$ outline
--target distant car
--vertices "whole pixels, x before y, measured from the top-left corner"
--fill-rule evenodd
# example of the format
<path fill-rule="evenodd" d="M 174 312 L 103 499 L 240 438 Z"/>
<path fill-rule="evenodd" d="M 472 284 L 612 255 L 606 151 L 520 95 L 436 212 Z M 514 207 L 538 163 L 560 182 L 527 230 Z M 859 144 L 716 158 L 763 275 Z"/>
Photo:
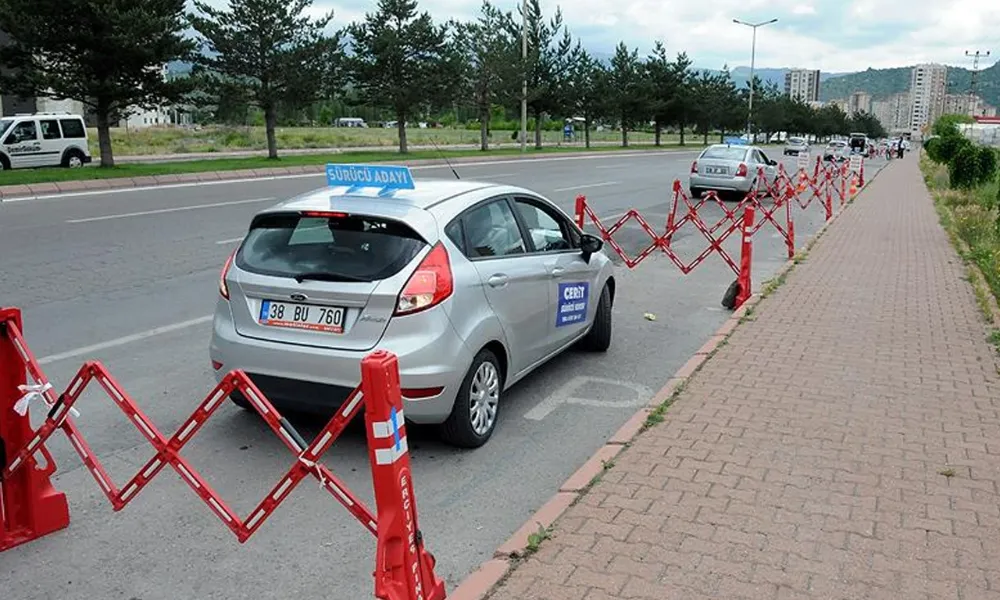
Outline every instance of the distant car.
<path fill-rule="evenodd" d="M 791 137 L 787 139 L 783 154 L 787 156 L 792 155 L 796 156 L 802 153 L 808 153 L 810 148 L 808 141 L 804 138 L 798 137 Z"/>
<path fill-rule="evenodd" d="M 862 133 L 852 133 L 849 139 L 850 153 L 853 154 L 861 154 L 863 155 L 868 153 L 869 141 L 867 136 Z"/>
<path fill-rule="evenodd" d="M 760 169 L 763 169 L 768 185 L 772 184 L 777 174 L 777 161 L 768 158 L 762 150 L 755 146 L 718 144 L 706 148 L 691 165 L 689 184 L 689 190 L 692 197 L 699 197 L 707 191 L 716 191 L 722 197 L 733 197 L 740 199 L 757 187 L 755 183 Z"/>
<path fill-rule="evenodd" d="M 440 425 L 445 441 L 463 448 L 485 444 L 494 431 L 503 393 L 533 370 L 575 343 L 590 351 L 605 351 L 610 347 L 616 285 L 611 260 L 601 251 L 602 239 L 582 232 L 562 210 L 542 196 L 523 188 L 481 182 L 423 180 L 389 195 L 346 187 L 325 187 L 261 211 L 252 218 L 247 236 L 222 269 L 209 354 L 218 379 L 232 369 L 241 369 L 278 406 L 330 414 L 359 383 L 361 358 L 377 348 L 397 354 L 406 421 Z M 232 401 L 247 409 L 253 400 L 234 392 Z"/>
<path fill-rule="evenodd" d="M 851 150 L 847 142 L 842 140 L 833 140 L 826 145 L 823 155 L 823 160 L 826 161 L 840 162 L 848 160 Z"/>

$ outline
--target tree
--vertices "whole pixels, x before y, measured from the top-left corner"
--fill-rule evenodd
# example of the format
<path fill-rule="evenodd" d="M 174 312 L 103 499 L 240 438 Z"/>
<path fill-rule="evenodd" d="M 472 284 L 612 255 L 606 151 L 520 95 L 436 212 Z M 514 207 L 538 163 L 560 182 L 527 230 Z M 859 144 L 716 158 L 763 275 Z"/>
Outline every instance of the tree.
<path fill-rule="evenodd" d="M 347 29 L 352 41 L 352 56 L 349 62 L 351 78 L 363 102 L 391 109 L 396 116 L 400 153 L 408 152 L 406 129 L 407 120 L 418 113 L 421 106 L 445 99 L 452 99 L 461 75 L 460 56 L 449 42 L 449 28 L 445 25 L 436 25 L 428 12 L 418 14 L 416 0 L 379 0 L 376 12 L 366 14 L 363 22 L 351 24 Z"/>
<path fill-rule="evenodd" d="M 3 0 L 0 4 L 0 29 L 9 35 L 11 42 L 0 50 L 0 63 L 9 69 L 0 78 L 0 88 L 15 95 L 74 99 L 91 108 L 96 118 L 102 168 L 115 166 L 109 128 L 136 107 L 149 108 L 179 100 L 189 86 L 184 79 L 167 81 L 162 71 L 167 62 L 188 59 L 195 45 L 184 39 L 184 0 L 134 0 L 130 2 L 110 2 L 103 0 Z"/>
<path fill-rule="evenodd" d="M 480 123 L 481 150 L 486 151 L 489 147 L 489 126 L 492 108 L 497 104 L 504 104 L 514 97 L 514 82 L 518 74 L 519 50 L 515 38 L 510 34 L 513 27 L 513 18 L 510 12 L 503 13 L 488 1 L 484 1 L 478 18 L 475 22 L 456 24 L 456 44 L 466 66 L 463 79 L 464 87 L 470 92 Z"/>
<path fill-rule="evenodd" d="M 580 54 L 573 62 L 569 75 L 567 88 L 568 94 L 567 107 L 572 110 L 574 115 L 584 118 L 584 135 L 586 148 L 591 148 L 590 129 L 595 119 L 605 116 L 608 111 L 608 100 L 610 89 L 608 83 L 609 76 L 605 68 L 585 51 L 580 49 Z"/>
<path fill-rule="evenodd" d="M 787 130 L 789 123 L 786 98 L 778 89 L 774 83 L 770 82 L 762 86 L 755 84 L 754 132 L 763 132 L 766 140 L 770 140 L 772 134 Z"/>
<path fill-rule="evenodd" d="M 690 69 L 692 62 L 684 52 L 679 52 L 670 65 L 671 74 L 676 86 L 675 92 L 667 104 L 667 110 L 672 122 L 678 126 L 680 137 L 679 143 L 683 146 L 685 142 L 685 130 L 691 119 L 693 104 L 703 99 L 695 97 L 693 90 L 693 74 Z"/>
<path fill-rule="evenodd" d="M 723 92 L 722 75 L 711 73 L 707 71 L 703 71 L 692 77 L 692 90 L 694 97 L 700 100 L 693 104 L 692 117 L 697 132 L 703 134 L 703 143 L 708 146 L 708 138 L 712 129 L 717 126 L 721 126 L 722 116 L 725 99 Z"/>
<path fill-rule="evenodd" d="M 646 94 L 649 99 L 649 110 L 654 126 L 655 145 L 660 147 L 663 129 L 671 120 L 670 112 L 677 90 L 678 84 L 673 66 L 667 55 L 665 47 L 661 41 L 656 41 L 653 50 L 644 63 L 645 68 Z"/>
<path fill-rule="evenodd" d="M 333 12 L 314 20 L 305 14 L 312 4 L 312 0 L 228 0 L 228 10 L 215 8 L 207 3 L 195 0 L 194 5 L 199 13 L 190 15 L 191 24 L 202 37 L 202 44 L 207 52 L 198 57 L 198 63 L 205 77 L 222 90 L 242 89 L 246 98 L 263 111 L 269 158 L 277 159 L 275 130 L 280 106 L 301 107 L 329 94 L 337 82 L 342 55 L 342 46 L 338 35 L 329 36 L 324 32 L 333 17 Z"/>
<path fill-rule="evenodd" d="M 870 138 L 881 138 L 887 135 L 885 130 L 880 121 L 872 114 L 865 112 L 855 112 L 850 119 L 850 128 L 852 132 L 857 132 L 864 133 Z"/>
<path fill-rule="evenodd" d="M 637 50 L 630 51 L 624 42 L 620 42 L 612 59 L 608 74 L 609 100 L 621 125 L 623 147 L 628 146 L 628 133 L 645 115 L 645 102 L 643 96 L 642 64 L 639 59 Z"/>
<path fill-rule="evenodd" d="M 551 20 L 545 22 L 538 0 L 527 0 L 528 52 L 527 59 L 521 64 L 522 76 L 527 82 L 527 105 L 535 121 L 535 146 L 540 149 L 542 145 L 541 133 L 543 115 L 564 108 L 566 97 L 566 86 L 573 59 L 579 55 L 568 30 L 563 27 L 561 10 L 557 9 Z M 513 32 L 518 37 L 521 33 L 517 30 Z"/>
<path fill-rule="evenodd" d="M 720 142 L 725 140 L 725 135 L 727 131 L 733 132 L 742 130 L 745 126 L 745 120 L 747 112 L 747 105 L 736 86 L 727 65 L 722 68 L 717 84 L 716 93 L 719 104 L 718 126 L 720 130 Z"/>

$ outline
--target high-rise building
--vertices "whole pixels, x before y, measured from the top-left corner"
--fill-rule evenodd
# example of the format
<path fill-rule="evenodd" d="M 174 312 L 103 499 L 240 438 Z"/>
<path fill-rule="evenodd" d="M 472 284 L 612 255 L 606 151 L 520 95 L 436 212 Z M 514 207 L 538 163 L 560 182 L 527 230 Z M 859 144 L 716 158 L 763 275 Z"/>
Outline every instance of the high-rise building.
<path fill-rule="evenodd" d="M 940 116 L 945 113 L 945 99 L 947 88 L 947 67 L 939 64 L 921 64 L 912 68 L 910 92 L 911 99 L 910 130 L 911 135 L 918 136 Z"/>
<path fill-rule="evenodd" d="M 804 102 L 812 102 L 819 101 L 820 83 L 820 70 L 792 69 L 785 74 L 785 94 L 792 98 L 796 98 Z"/>
<path fill-rule="evenodd" d="M 871 112 L 887 131 L 891 133 L 910 132 L 910 94 L 906 91 L 878 100 L 874 100 L 871 104 Z"/>
<path fill-rule="evenodd" d="M 983 99 L 977 95 L 964 94 L 946 94 L 944 104 L 943 114 L 959 114 L 971 116 L 986 116 L 991 109 L 995 111 L 992 107 L 985 103 Z"/>
<path fill-rule="evenodd" d="M 871 97 L 867 92 L 861 91 L 855 91 L 848 99 L 848 105 L 847 114 L 852 115 L 856 113 L 870 113 L 872 108 L 871 103 Z"/>

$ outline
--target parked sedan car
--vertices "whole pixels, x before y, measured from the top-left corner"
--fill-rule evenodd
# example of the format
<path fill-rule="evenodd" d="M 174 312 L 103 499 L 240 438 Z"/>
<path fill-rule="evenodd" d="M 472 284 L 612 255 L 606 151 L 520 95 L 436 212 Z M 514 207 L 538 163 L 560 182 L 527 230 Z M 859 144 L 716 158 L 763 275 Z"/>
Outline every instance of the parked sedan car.
<path fill-rule="evenodd" d="M 756 179 L 762 168 L 768 184 L 772 184 L 777 174 L 777 161 L 770 159 L 759 147 L 750 146 L 718 144 L 706 148 L 691 165 L 689 184 L 691 197 L 700 197 L 705 191 L 716 191 L 721 198 L 732 197 L 740 200 L 753 189 L 756 189 Z"/>
<path fill-rule="evenodd" d="M 387 197 L 371 190 L 331 187 L 310 192 L 257 213 L 252 219 L 247 236 L 222 269 L 209 354 L 218 379 L 231 369 L 242 369 L 277 406 L 329 413 L 359 384 L 361 359 L 376 348 L 397 354 L 407 421 L 440 425 L 444 440 L 461 447 L 481 447 L 493 434 L 504 391 L 545 362 L 575 344 L 592 351 L 607 351 L 612 337 L 612 309 L 616 288 L 612 265 L 597 237 L 583 233 L 563 211 L 542 196 L 520 187 L 468 181 L 420 181 Z M 230 399 L 247 409 L 247 399 L 235 393 Z"/>
<path fill-rule="evenodd" d="M 805 138 L 797 137 L 791 137 L 787 139 L 783 154 L 786 155 L 792 155 L 797 156 L 801 153 L 808 153 L 810 149 L 810 146 L 808 142 Z"/>
<path fill-rule="evenodd" d="M 823 159 L 825 161 L 831 161 L 840 162 L 848 160 L 851 150 L 847 142 L 842 140 L 835 140 L 828 143 L 824 150 Z"/>

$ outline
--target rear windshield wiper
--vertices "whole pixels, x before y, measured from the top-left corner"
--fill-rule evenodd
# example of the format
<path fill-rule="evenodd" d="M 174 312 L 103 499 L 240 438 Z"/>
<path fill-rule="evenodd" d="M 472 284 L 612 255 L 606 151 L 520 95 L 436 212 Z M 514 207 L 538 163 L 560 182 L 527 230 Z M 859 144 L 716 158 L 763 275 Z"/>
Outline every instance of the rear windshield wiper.
<path fill-rule="evenodd" d="M 370 282 L 370 279 L 347 274 L 323 271 L 318 271 L 314 272 L 306 272 L 292 276 L 299 284 L 306 280 L 336 281 L 349 282 Z"/>

